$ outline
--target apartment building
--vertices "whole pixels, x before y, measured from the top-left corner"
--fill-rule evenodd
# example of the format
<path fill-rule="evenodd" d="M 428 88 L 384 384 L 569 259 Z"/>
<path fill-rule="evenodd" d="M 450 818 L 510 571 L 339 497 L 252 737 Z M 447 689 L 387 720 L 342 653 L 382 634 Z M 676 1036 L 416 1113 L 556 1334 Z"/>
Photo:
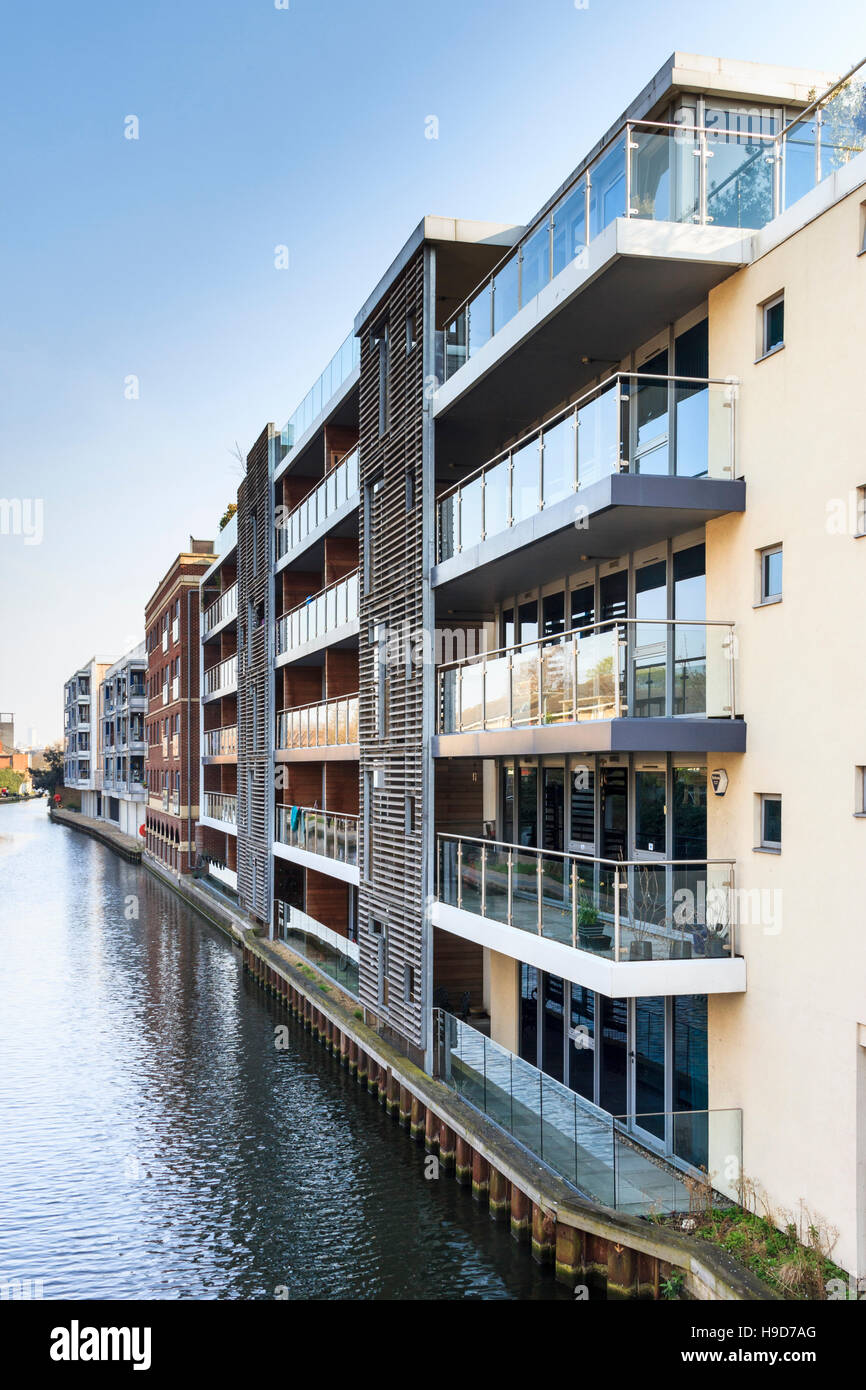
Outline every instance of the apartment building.
<path fill-rule="evenodd" d="M 356 315 L 352 333 L 281 431 L 269 424 L 250 452 L 233 545 L 205 577 L 214 626 L 204 639 L 205 785 L 236 818 L 202 817 L 205 853 L 234 879 L 241 907 L 358 997 L 367 1018 L 599 1201 L 640 1212 L 678 1204 L 696 1171 L 729 1197 L 755 1187 L 777 1213 L 837 1230 L 836 1260 L 866 1276 L 866 948 L 851 905 L 866 813 L 866 755 L 860 706 L 866 656 L 851 598 L 864 588 L 866 497 L 858 330 L 866 307 L 866 107 L 862 78 L 675 54 L 529 222 L 516 227 L 425 217 Z M 213 751 L 234 726 L 237 754 Z M 236 582 L 232 618 L 218 607 Z M 820 749 L 802 737 L 822 728 Z"/>
<path fill-rule="evenodd" d="M 178 876 L 193 871 L 196 862 L 195 825 L 198 818 L 200 701 L 199 672 L 199 581 L 214 559 L 213 541 L 190 538 L 189 550 L 178 555 L 146 604 L 145 619 L 147 666 L 147 747 L 145 764 L 147 791 L 145 852 L 154 864 Z"/>
<path fill-rule="evenodd" d="M 147 689 L 147 655 L 143 640 L 107 669 L 99 687 L 98 715 L 101 734 L 101 793 L 100 814 L 102 818 L 115 824 L 123 833 L 138 838 L 144 821 L 145 783 Z"/>
<path fill-rule="evenodd" d="M 99 712 L 99 691 L 106 672 L 113 664 L 116 658 L 93 656 L 75 672 L 64 685 L 64 786 L 81 791 L 81 809 L 84 814 L 98 818 L 102 813 L 102 728 Z"/>
<path fill-rule="evenodd" d="M 237 891 L 238 639 L 237 514 L 223 528 L 215 546 L 216 557 L 200 580 L 200 598 L 201 780 L 199 824 L 196 832 L 198 853 L 209 877 L 235 895 Z"/>

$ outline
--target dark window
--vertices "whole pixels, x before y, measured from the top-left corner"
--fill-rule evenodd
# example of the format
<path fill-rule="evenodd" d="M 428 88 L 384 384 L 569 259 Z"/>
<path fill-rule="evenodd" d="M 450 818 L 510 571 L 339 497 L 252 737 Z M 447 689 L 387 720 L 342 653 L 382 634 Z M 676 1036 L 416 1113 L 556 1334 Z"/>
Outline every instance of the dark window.
<path fill-rule="evenodd" d="M 371 346 L 376 354 L 376 363 L 378 378 L 378 431 L 380 436 L 384 435 L 389 427 L 389 343 L 388 326 L 385 322 L 371 334 Z"/>
<path fill-rule="evenodd" d="M 784 295 L 780 295 L 763 305 L 763 339 L 762 350 L 765 355 L 774 351 L 784 346 Z"/>

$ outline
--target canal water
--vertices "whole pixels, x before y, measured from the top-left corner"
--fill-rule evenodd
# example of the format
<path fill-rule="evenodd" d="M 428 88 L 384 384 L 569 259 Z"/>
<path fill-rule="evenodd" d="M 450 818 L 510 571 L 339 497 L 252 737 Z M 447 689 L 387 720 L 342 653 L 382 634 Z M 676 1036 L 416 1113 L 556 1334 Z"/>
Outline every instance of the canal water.
<path fill-rule="evenodd" d="M 424 1177 L 424 1153 L 323 1048 L 244 975 L 238 949 L 149 874 L 79 833 L 49 821 L 44 801 L 0 808 L 0 1283 L 41 1280 L 44 1298 L 566 1299 L 571 1297 L 450 1176 L 430 1181 Z M 275 1048 L 275 1027 L 288 1024 L 289 1048 Z"/>

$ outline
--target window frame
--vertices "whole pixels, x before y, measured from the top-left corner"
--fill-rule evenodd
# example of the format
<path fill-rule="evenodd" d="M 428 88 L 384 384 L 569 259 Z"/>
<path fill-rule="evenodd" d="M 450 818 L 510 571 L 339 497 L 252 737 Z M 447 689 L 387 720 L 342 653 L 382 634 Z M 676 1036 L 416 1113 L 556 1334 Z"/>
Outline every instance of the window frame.
<path fill-rule="evenodd" d="M 763 360 L 776 354 L 786 346 L 785 333 L 785 293 L 784 288 L 761 303 L 759 307 L 759 348 L 758 361 Z M 769 314 L 781 305 L 782 311 L 782 339 L 771 346 L 768 342 L 768 330 Z"/>
<path fill-rule="evenodd" d="M 762 850 L 781 853 L 782 845 L 782 795 L 775 793 L 761 793 L 759 807 L 759 846 Z M 771 840 L 767 838 L 765 831 L 765 814 L 767 806 L 770 802 L 778 803 L 779 809 L 779 821 L 780 827 L 778 840 Z"/>
<path fill-rule="evenodd" d="M 758 570 L 757 579 L 757 596 L 754 607 L 770 606 L 781 602 L 783 598 L 784 586 L 784 549 L 782 541 L 760 548 L 757 553 Z M 782 558 L 782 575 L 778 593 L 771 594 L 765 591 L 765 563 L 767 559 L 778 553 Z"/>

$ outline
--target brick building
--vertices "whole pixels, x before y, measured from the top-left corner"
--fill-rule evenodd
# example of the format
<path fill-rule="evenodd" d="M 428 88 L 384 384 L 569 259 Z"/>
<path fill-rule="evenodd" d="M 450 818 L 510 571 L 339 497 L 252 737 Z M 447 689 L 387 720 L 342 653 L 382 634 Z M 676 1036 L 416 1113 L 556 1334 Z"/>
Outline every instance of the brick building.
<path fill-rule="evenodd" d="M 146 604 L 145 614 L 148 696 L 146 777 L 147 795 L 145 854 L 176 874 L 189 873 L 195 865 L 195 823 L 198 817 L 200 700 L 199 695 L 199 581 L 214 559 L 213 541 L 190 539 L 189 550 L 178 555 Z"/>

